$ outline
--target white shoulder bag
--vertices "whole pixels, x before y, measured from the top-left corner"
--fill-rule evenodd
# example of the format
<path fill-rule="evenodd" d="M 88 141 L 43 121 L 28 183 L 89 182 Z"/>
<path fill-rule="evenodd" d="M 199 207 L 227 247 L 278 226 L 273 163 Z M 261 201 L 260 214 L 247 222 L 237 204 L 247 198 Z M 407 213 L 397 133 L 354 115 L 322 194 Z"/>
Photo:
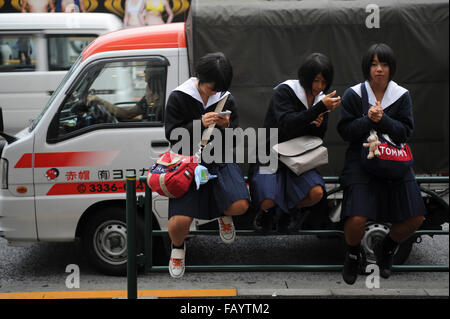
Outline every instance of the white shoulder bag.
<path fill-rule="evenodd" d="M 322 146 L 323 142 L 321 138 L 314 136 L 301 136 L 282 143 L 276 144 L 271 148 L 280 155 L 280 161 L 282 162 L 296 174 L 299 175 L 309 170 L 328 163 L 328 153 L 326 147 Z"/>

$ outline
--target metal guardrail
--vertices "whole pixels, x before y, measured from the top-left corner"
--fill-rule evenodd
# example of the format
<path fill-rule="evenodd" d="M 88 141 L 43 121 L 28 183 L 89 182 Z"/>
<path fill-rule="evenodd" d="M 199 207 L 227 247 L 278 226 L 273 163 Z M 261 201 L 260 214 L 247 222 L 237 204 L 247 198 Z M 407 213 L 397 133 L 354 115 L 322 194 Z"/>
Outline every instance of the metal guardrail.
<path fill-rule="evenodd" d="M 168 266 L 154 266 L 152 258 L 153 236 L 168 236 L 168 231 L 152 230 L 153 219 L 152 204 L 152 193 L 146 182 L 146 177 L 142 176 L 137 180 L 135 175 L 130 175 L 126 177 L 126 212 L 127 234 L 127 281 L 128 299 L 137 299 L 137 265 L 144 265 L 144 269 L 145 273 L 156 272 L 168 272 Z M 230 272 L 253 271 L 341 271 L 344 265 L 198 265 L 196 266 L 186 266 L 186 271 L 199 272 L 204 272 L 208 271 L 215 272 L 225 271 Z M 144 222 L 145 226 L 144 241 L 144 253 L 138 255 L 136 250 L 137 246 L 136 225 L 137 207 L 138 204 L 136 192 L 136 186 L 137 182 L 145 184 L 145 195 L 139 197 L 139 204 L 144 206 Z M 424 271 L 445 272 L 449 271 L 449 265 L 393 265 L 393 271 Z M 344 232 L 340 230 L 299 230 L 291 235 L 338 235 L 343 236 Z M 449 177 L 417 177 L 416 179 L 419 185 L 427 183 L 431 184 L 436 183 L 449 183 Z M 439 203 L 448 209 L 449 205 L 437 194 L 433 191 L 420 186 L 421 191 L 436 199 Z M 449 231 L 437 230 L 418 230 L 414 235 L 449 235 Z M 218 235 L 220 230 L 197 230 L 195 231 L 190 231 L 190 235 Z M 236 230 L 237 235 L 242 236 L 262 235 L 254 230 Z M 324 177 L 325 184 L 339 184 L 339 177 Z M 341 191 L 343 187 L 339 186 L 327 191 L 327 196 Z"/>

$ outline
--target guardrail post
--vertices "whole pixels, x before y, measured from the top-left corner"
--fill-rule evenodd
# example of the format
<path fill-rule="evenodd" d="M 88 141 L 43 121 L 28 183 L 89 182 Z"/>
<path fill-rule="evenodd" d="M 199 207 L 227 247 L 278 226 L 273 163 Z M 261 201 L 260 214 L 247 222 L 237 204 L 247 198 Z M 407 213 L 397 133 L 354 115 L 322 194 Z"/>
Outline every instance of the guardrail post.
<path fill-rule="evenodd" d="M 126 178 L 126 213 L 127 235 L 127 289 L 128 299 L 137 299 L 137 268 L 136 261 L 137 257 L 136 246 L 136 216 L 137 212 L 136 203 L 136 175 L 127 175 Z"/>
<path fill-rule="evenodd" d="M 145 186 L 145 196 L 144 200 L 145 218 L 145 240 L 144 244 L 145 260 L 145 272 L 148 273 L 150 272 L 153 264 L 152 256 L 153 244 L 153 226 L 152 228 L 153 223 L 152 202 L 152 191 L 146 182 L 144 182 Z"/>

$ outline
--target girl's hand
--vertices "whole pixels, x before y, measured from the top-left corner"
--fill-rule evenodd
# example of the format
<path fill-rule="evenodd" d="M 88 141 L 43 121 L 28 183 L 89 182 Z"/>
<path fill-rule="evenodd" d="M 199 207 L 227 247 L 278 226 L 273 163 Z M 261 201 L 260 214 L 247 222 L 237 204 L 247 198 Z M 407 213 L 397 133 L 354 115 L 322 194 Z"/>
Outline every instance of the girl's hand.
<path fill-rule="evenodd" d="M 216 126 L 218 126 L 222 128 L 227 128 L 229 126 L 230 122 L 230 114 L 222 115 L 219 114 L 217 117 L 218 118 L 216 122 Z"/>
<path fill-rule="evenodd" d="M 378 123 L 381 119 L 383 115 L 383 110 L 379 101 L 378 102 L 377 100 L 375 105 L 370 107 L 368 113 L 368 115 L 369 119 L 376 123 Z"/>
<path fill-rule="evenodd" d="M 317 127 L 321 126 L 323 122 L 324 114 L 326 113 L 322 113 L 312 122 L 310 123 L 313 124 Z"/>
<path fill-rule="evenodd" d="M 204 127 L 208 127 L 213 124 L 217 124 L 219 117 L 217 113 L 215 112 L 210 112 L 203 114 L 201 120 Z"/>
<path fill-rule="evenodd" d="M 332 97 L 336 94 L 336 90 L 334 90 L 334 91 L 326 95 L 322 100 L 322 101 L 328 110 L 331 111 L 335 109 L 339 104 L 341 100 L 341 97 L 339 96 L 335 98 Z"/>

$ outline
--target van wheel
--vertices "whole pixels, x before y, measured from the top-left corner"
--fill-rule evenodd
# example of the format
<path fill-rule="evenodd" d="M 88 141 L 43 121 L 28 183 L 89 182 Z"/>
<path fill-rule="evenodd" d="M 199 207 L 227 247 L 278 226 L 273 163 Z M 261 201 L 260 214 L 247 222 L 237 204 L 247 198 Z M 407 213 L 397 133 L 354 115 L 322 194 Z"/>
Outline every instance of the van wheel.
<path fill-rule="evenodd" d="M 126 275 L 127 253 L 126 223 L 125 210 L 120 207 L 109 207 L 99 211 L 88 219 L 82 235 L 83 248 L 87 253 L 89 261 L 92 265 L 103 273 L 109 275 Z M 137 250 L 142 251 L 138 240 L 137 241 Z M 140 227 L 137 226 L 139 234 Z M 139 221 L 137 224 L 141 224 Z"/>
<path fill-rule="evenodd" d="M 126 276 L 127 272 L 127 247 L 126 214 L 125 207 L 115 206 L 101 209 L 87 219 L 82 235 L 82 242 L 83 248 L 87 253 L 88 259 L 91 264 L 102 273 L 109 275 L 122 276 Z M 155 237 L 153 245 L 153 265 L 164 265 L 168 263 L 168 254 L 169 248 L 167 241 L 160 237 Z M 144 240 L 144 223 L 141 217 L 137 216 L 136 226 L 137 234 L 136 250 L 138 254 L 143 252 Z"/>

